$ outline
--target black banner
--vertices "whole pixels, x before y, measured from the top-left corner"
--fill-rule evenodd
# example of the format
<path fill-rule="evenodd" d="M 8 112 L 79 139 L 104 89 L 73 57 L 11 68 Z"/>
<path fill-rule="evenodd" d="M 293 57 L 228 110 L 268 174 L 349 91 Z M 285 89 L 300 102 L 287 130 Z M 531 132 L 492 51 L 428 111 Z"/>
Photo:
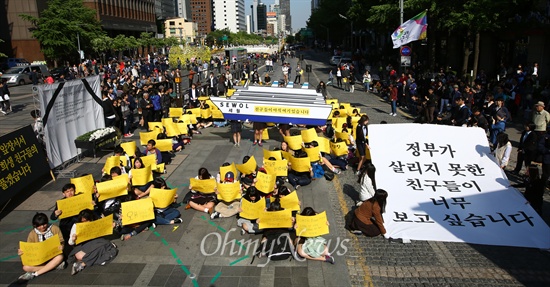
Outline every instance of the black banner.
<path fill-rule="evenodd" d="M 0 137 L 0 205 L 7 201 L 18 193 L 31 183 L 41 177 L 50 172 L 50 168 L 43 150 L 36 138 L 35 133 L 30 125 Z"/>

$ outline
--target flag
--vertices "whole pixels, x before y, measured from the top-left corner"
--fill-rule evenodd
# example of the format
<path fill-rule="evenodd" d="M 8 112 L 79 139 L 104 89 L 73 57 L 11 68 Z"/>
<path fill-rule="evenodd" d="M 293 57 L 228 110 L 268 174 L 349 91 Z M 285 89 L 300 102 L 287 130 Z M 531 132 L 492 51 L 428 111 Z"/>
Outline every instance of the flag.
<path fill-rule="evenodd" d="M 423 11 L 414 17 L 410 19 L 402 24 L 393 32 L 391 36 L 393 43 L 393 48 L 397 48 L 408 43 L 418 40 L 426 39 L 427 35 L 427 11 Z"/>

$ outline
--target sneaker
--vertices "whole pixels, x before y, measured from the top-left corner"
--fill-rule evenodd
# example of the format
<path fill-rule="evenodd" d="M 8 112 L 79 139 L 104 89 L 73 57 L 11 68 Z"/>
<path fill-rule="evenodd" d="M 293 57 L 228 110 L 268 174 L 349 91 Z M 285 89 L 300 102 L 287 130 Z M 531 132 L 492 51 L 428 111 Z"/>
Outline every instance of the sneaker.
<path fill-rule="evenodd" d="M 358 235 L 362 235 L 362 231 L 358 230 L 350 230 L 351 233 Z"/>
<path fill-rule="evenodd" d="M 261 147 L 263 147 L 263 144 L 260 142 L 257 144 Z"/>
<path fill-rule="evenodd" d="M 32 280 L 35 276 L 33 273 L 34 272 L 26 272 L 26 273 L 22 275 L 17 279 L 21 280 L 28 281 Z"/>
<path fill-rule="evenodd" d="M 355 175 L 359 176 L 361 173 L 360 169 L 359 171 L 358 169 L 355 174 Z"/>
<path fill-rule="evenodd" d="M 337 169 L 333 169 L 335 170 L 333 172 L 336 174 L 341 174 L 341 171 Z"/>
<path fill-rule="evenodd" d="M 389 113 L 390 116 L 393 116 L 393 113 Z"/>
<path fill-rule="evenodd" d="M 328 255 L 326 255 L 325 258 L 325 262 L 332 263 L 330 264 L 335 264 L 335 261 L 333 257 Z"/>
<path fill-rule="evenodd" d="M 356 204 L 356 208 L 357 207 L 361 206 L 363 202 L 362 201 L 358 201 Z"/>
<path fill-rule="evenodd" d="M 67 265 L 66 261 L 62 261 L 56 268 L 56 270 L 64 270 L 67 266 Z"/>
<path fill-rule="evenodd" d="M 237 147 L 240 147 L 240 143 L 241 142 L 237 143 Z"/>
<path fill-rule="evenodd" d="M 129 134 L 124 134 L 125 139 L 126 138 L 131 137 L 131 135 Z"/>
<path fill-rule="evenodd" d="M 246 232 L 242 227 L 240 233 L 243 237 L 245 235 L 246 233 Z"/>
<path fill-rule="evenodd" d="M 398 115 L 396 114 L 395 112 L 393 115 L 394 117 Z"/>
<path fill-rule="evenodd" d="M 238 144 L 236 143 L 235 142 L 234 147 L 238 147 Z"/>
<path fill-rule="evenodd" d="M 5 116 L 7 113 L 5 111 L 1 110 L 1 111 Z M 22 274 L 22 276 L 23 276 L 23 275 Z"/>
<path fill-rule="evenodd" d="M 71 275 L 75 275 L 77 273 L 81 271 L 85 268 L 85 266 L 83 262 L 75 262 L 72 267 Z"/>
<path fill-rule="evenodd" d="M 185 210 L 187 210 L 191 208 L 190 204 L 188 202 L 186 206 L 185 205 Z"/>
<path fill-rule="evenodd" d="M 183 222 L 182 218 L 175 218 L 174 220 L 174 224 L 179 224 Z"/>
<path fill-rule="evenodd" d="M 258 143 L 255 141 L 254 140 L 253 145 L 256 145 Z"/>
<path fill-rule="evenodd" d="M 157 226 L 155 223 L 152 223 L 151 228 L 155 229 Z"/>
<path fill-rule="evenodd" d="M 211 219 L 215 219 L 220 217 L 220 213 L 216 211 L 217 212 L 213 212 L 210 216 Z"/>

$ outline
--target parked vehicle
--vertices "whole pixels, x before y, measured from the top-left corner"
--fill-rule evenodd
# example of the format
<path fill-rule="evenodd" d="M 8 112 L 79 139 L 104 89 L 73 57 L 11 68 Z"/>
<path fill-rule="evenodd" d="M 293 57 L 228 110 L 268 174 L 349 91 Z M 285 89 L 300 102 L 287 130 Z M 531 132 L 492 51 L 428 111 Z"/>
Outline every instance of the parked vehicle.
<path fill-rule="evenodd" d="M 329 61 L 331 65 L 337 65 L 341 58 L 341 56 L 332 56 L 330 60 Z"/>
<path fill-rule="evenodd" d="M 41 79 L 46 77 L 50 75 L 46 65 L 41 64 L 37 65 L 25 65 L 13 67 L 9 69 L 2 74 L 2 79 L 9 85 L 23 85 L 32 83 L 30 76 L 30 71 L 35 70 L 38 74 L 38 78 Z"/>
<path fill-rule="evenodd" d="M 62 74 L 63 76 L 64 74 L 65 79 L 67 79 L 69 75 L 70 72 L 69 67 L 64 66 L 60 66 L 51 70 L 50 71 L 51 76 L 56 80 L 58 80 Z"/>

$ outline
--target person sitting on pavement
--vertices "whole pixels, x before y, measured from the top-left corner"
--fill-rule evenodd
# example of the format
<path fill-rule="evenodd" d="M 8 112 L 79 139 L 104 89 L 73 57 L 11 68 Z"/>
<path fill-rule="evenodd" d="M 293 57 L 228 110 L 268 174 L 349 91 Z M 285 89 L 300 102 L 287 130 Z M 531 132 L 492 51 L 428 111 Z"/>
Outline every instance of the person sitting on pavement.
<path fill-rule="evenodd" d="M 42 242 L 56 235 L 59 235 L 59 250 L 62 251 L 64 246 L 64 240 L 59 227 L 48 223 L 48 217 L 43 213 L 38 213 L 33 216 L 32 222 L 33 230 L 31 230 L 27 238 L 27 242 L 32 243 Z M 66 264 L 64 260 L 63 254 L 58 254 L 41 265 L 35 266 L 31 266 L 23 265 L 23 269 L 26 273 L 20 276 L 18 279 L 24 281 L 29 281 L 36 277 L 55 269 L 61 270 L 65 268 Z M 18 255 L 22 256 L 24 252 L 20 249 L 18 249 Z"/>
<path fill-rule="evenodd" d="M 237 226 L 241 227 L 241 235 L 247 234 L 256 234 L 261 232 L 258 224 L 256 219 L 250 219 L 244 218 L 239 215 L 237 222 Z M 246 200 L 252 203 L 257 202 L 262 199 L 261 192 L 257 190 L 255 186 L 248 186 L 245 190 L 243 195 L 242 200 Z M 242 212 L 242 204 L 240 209 L 239 207 L 239 212 Z"/>
<path fill-rule="evenodd" d="M 133 179 L 134 175 L 132 174 L 132 170 L 130 170 L 129 173 L 129 179 L 132 184 L 132 188 L 133 192 L 135 198 L 138 199 L 148 196 L 152 187 L 152 182 L 148 182 L 144 185 L 137 185 L 132 183 L 136 181 L 134 180 Z M 133 170 L 137 169 L 141 169 L 145 168 L 145 166 L 142 159 L 137 157 L 134 161 L 134 165 Z"/>
<path fill-rule="evenodd" d="M 299 187 L 308 185 L 311 183 L 313 176 L 313 170 L 310 166 L 309 171 L 303 172 L 299 172 L 293 169 L 291 165 L 290 165 L 288 173 L 288 180 L 290 184 L 295 188 L 293 189 L 298 189 Z M 305 151 L 299 150 L 300 151 L 295 151 L 295 157 L 298 158 L 307 158 L 307 154 Z"/>
<path fill-rule="evenodd" d="M 239 199 L 228 202 L 221 200 L 219 202 L 214 209 L 215 211 L 211 215 L 211 219 L 232 217 L 239 213 L 240 205 L 240 200 Z M 224 184 L 231 184 L 235 182 L 235 177 L 234 172 L 230 171 L 225 174 L 224 178 L 221 182 Z"/>
<path fill-rule="evenodd" d="M 59 226 L 60 231 L 61 229 L 62 236 L 65 241 L 69 240 L 70 231 L 72 226 L 77 220 L 77 215 L 72 216 L 60 219 Z M 63 186 L 62 191 L 63 195 L 63 199 L 70 198 L 76 195 L 76 187 L 73 183 L 68 183 Z M 62 215 L 63 211 L 57 208 L 57 203 L 50 217 L 51 220 L 58 220 L 61 215 Z M 85 192 L 84 190 L 80 192 Z"/>
<path fill-rule="evenodd" d="M 69 256 L 70 261 L 72 261 L 74 257 L 75 262 L 72 265 L 71 276 L 83 270 L 86 266 L 100 265 L 102 266 L 112 261 L 118 255 L 118 250 L 115 244 L 103 238 L 95 238 L 76 245 Z M 84 209 L 79 213 L 77 223 L 90 222 L 98 219 L 92 210 L 88 209 Z M 68 244 L 72 246 L 76 244 L 77 237 L 76 230 L 77 226 L 76 223 L 72 225 L 70 238 Z"/>
<path fill-rule="evenodd" d="M 189 188 L 193 194 L 191 198 L 185 208 L 186 210 L 192 208 L 198 211 L 207 213 L 212 214 L 216 201 L 216 197 L 215 193 L 202 193 L 198 191 L 193 190 L 193 186 L 190 185 Z M 210 174 L 206 168 L 202 167 L 198 170 L 198 174 L 195 178 L 200 180 L 204 180 L 208 179 L 213 178 Z"/>
<path fill-rule="evenodd" d="M 160 150 L 155 147 L 156 143 L 155 140 L 151 139 L 152 140 L 149 140 L 147 144 L 146 149 L 143 153 L 144 157 L 145 156 L 153 154 L 156 156 L 156 163 L 159 164 L 163 162 L 162 155 L 160 151 Z"/>
<path fill-rule="evenodd" d="M 333 264 L 335 264 L 334 257 L 329 253 L 326 239 L 320 236 L 314 237 L 302 237 L 298 233 L 295 241 L 296 249 L 297 254 L 303 258 L 310 260 L 321 261 Z M 313 216 L 317 214 L 314 209 L 310 207 L 306 207 L 299 215 L 306 216 Z M 294 227 L 297 231 L 299 225 L 295 223 Z M 328 220 L 325 224 L 329 225 Z"/>
<path fill-rule="evenodd" d="M 174 196 L 174 199 L 173 203 L 164 208 L 160 208 L 154 207 L 155 215 L 155 219 L 154 223 L 157 225 L 161 225 L 178 224 L 183 222 L 180 211 L 177 209 L 178 205 L 176 203 L 178 197 L 177 192 Z M 165 180 L 160 177 L 156 177 L 153 182 L 153 187 L 159 189 L 167 189 L 168 187 Z"/>
<path fill-rule="evenodd" d="M 371 163 L 367 163 L 366 166 L 358 180 L 361 185 L 358 199 L 360 200 L 356 204 L 356 206 L 360 206 L 363 202 L 372 198 L 375 194 L 376 187 L 375 174 L 376 170 L 375 166 Z"/>

